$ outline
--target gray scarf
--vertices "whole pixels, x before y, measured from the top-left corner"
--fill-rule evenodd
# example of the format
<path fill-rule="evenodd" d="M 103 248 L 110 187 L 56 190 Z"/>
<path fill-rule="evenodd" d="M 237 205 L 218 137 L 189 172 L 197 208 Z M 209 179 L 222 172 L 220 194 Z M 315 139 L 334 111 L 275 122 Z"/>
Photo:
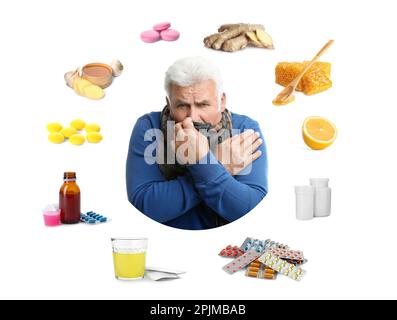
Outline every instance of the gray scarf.
<path fill-rule="evenodd" d="M 217 145 L 224 141 L 232 135 L 232 120 L 231 113 L 226 109 L 222 113 L 222 117 L 219 123 L 214 126 L 209 123 L 203 123 L 193 122 L 194 127 L 202 133 L 204 133 L 208 140 L 209 146 L 211 147 L 211 151 L 214 152 Z M 186 165 L 179 164 L 177 161 L 173 164 L 166 164 L 167 154 L 167 121 L 173 121 L 168 106 L 166 106 L 162 111 L 160 117 L 160 124 L 164 139 L 164 154 L 165 164 L 159 164 L 160 170 L 167 181 L 168 180 L 173 180 L 178 176 L 182 176 L 186 175 L 187 171 Z"/>

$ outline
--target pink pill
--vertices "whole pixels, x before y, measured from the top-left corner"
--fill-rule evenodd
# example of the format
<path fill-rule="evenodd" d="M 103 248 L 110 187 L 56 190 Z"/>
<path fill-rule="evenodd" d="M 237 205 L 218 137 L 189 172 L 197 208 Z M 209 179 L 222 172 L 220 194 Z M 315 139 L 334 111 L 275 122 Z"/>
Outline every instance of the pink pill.
<path fill-rule="evenodd" d="M 180 35 L 181 34 L 177 31 L 172 29 L 168 29 L 163 31 L 160 33 L 162 39 L 166 41 L 174 41 L 178 39 Z"/>
<path fill-rule="evenodd" d="M 171 25 L 169 22 L 161 22 L 163 23 L 159 23 L 153 26 L 153 28 L 154 30 L 159 32 L 162 31 L 169 29 Z"/>
<path fill-rule="evenodd" d="M 147 43 L 151 43 L 156 42 L 160 40 L 160 33 L 156 31 L 152 30 L 149 30 L 142 32 L 140 36 L 142 41 L 146 42 Z"/>

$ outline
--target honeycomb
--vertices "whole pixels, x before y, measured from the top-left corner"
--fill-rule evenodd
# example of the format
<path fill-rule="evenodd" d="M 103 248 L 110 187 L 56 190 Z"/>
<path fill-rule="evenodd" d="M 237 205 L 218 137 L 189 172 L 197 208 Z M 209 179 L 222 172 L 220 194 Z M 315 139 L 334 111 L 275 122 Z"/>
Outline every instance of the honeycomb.
<path fill-rule="evenodd" d="M 299 83 L 296 90 L 305 93 L 306 95 L 310 95 L 324 91 L 331 87 L 332 83 L 330 79 L 331 64 L 327 62 L 315 62 L 313 66 L 307 71 Z M 283 86 L 287 86 L 300 73 L 308 62 L 307 60 L 302 63 L 298 62 L 282 62 L 277 64 L 275 72 L 276 76 L 276 83 Z"/>

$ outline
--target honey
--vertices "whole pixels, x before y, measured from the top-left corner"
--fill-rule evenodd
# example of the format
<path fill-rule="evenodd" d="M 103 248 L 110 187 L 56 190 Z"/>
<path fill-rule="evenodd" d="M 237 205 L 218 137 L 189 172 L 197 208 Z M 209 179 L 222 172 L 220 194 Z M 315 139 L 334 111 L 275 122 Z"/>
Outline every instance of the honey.
<path fill-rule="evenodd" d="M 82 69 L 82 78 L 83 78 L 100 87 L 103 89 L 111 85 L 112 81 L 113 81 L 112 68 L 109 66 L 105 64 L 101 63 L 92 63 L 85 65 Z"/>
<path fill-rule="evenodd" d="M 105 76 L 109 74 L 109 70 L 99 65 L 89 65 L 84 70 L 86 75 L 93 77 L 101 77 Z"/>

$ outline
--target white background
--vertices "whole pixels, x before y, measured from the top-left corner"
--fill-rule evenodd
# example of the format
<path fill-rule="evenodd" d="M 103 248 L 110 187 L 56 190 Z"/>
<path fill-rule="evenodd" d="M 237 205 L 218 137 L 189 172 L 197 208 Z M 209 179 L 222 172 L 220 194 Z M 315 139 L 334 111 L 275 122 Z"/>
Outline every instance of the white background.
<path fill-rule="evenodd" d="M 1 143 L 0 298 L 43 298 L 158 299 L 397 298 L 395 290 L 396 242 L 396 118 L 396 60 L 395 38 L 396 23 L 394 1 L 131 1 L 68 1 L 4 1 L 0 3 L 1 75 L 0 79 Z M 229 110 L 249 116 L 259 121 L 268 145 L 270 193 L 252 212 L 238 221 L 220 229 L 194 232 L 168 228 L 147 218 L 128 203 L 125 186 L 125 164 L 130 134 L 136 119 L 147 112 L 161 110 L 164 104 L 163 76 L 166 69 L 174 60 L 189 55 L 203 55 L 214 60 L 222 71 Z M 299 283 L 281 276 L 275 281 L 251 279 L 242 274 L 228 275 L 220 268 L 230 260 L 218 257 L 218 252 L 228 244 L 240 245 L 247 236 L 273 239 L 304 251 L 309 261 L 305 268 L 309 274 Z M 270 103 L 281 88 L 274 83 L 274 66 L 281 61 L 309 60 L 331 38 L 335 43 L 322 59 L 332 63 L 333 88 L 310 98 L 298 93 L 294 104 L 276 108 Z M 137 282 L 121 282 L 114 279 L 110 238 L 117 235 L 149 237 L 148 265 L 186 270 L 186 274 L 179 280 L 158 283 L 145 280 Z M 63 171 L 76 170 L 82 194 L 82 210 L 94 210 L 112 218 L 112 223 L 98 226 L 77 225 L 45 228 L 40 211 L 48 203 L 57 202 Z M 247 49 L 233 54 L 214 51 L 203 47 L 202 38 L 216 31 L 219 25 L 231 22 L 263 23 L 273 38 L 277 50 Z M 104 100 L 92 101 L 78 96 L 63 83 L 64 73 L 86 63 L 98 61 L 107 63 L 116 58 L 123 62 L 125 71 L 106 92 Z M 333 190 L 332 217 L 303 222 L 295 220 L 294 185 L 308 184 L 309 177 L 328 177 Z M 47 141 L 46 123 L 59 120 L 66 126 L 74 117 L 101 124 L 104 140 L 98 145 L 73 146 L 68 143 L 53 145 Z M 338 126 L 339 136 L 330 148 L 321 152 L 308 150 L 301 137 L 301 124 L 310 115 L 326 116 Z M 178 42 L 146 44 L 139 40 L 140 32 L 167 19 L 182 34 Z"/>

